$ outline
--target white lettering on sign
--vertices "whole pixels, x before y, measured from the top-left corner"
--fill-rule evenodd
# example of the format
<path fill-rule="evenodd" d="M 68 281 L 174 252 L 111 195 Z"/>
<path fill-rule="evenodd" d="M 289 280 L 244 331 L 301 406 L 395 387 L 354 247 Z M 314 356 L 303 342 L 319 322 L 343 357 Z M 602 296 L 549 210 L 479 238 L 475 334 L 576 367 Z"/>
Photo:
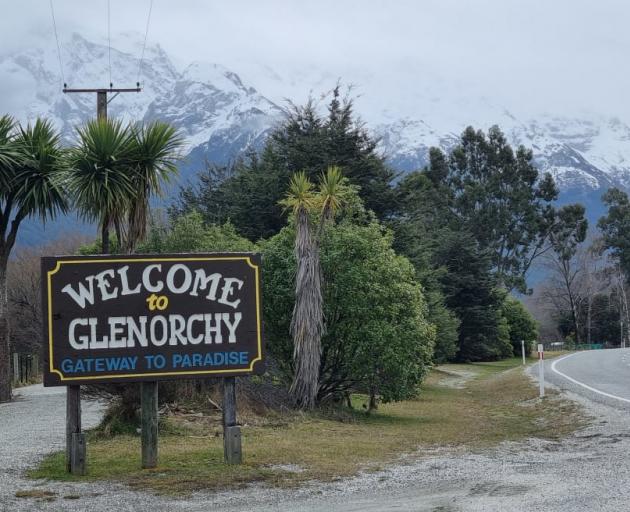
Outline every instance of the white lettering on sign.
<path fill-rule="evenodd" d="M 186 292 L 190 287 L 192 280 L 192 275 L 190 269 L 185 265 L 181 264 L 177 264 L 172 266 L 169 270 L 167 274 L 167 288 L 171 291 L 176 294 L 182 294 Z M 175 276 L 178 271 L 181 271 L 180 274 L 183 272 L 183 279 L 182 283 L 178 287 L 175 283 Z"/>
<path fill-rule="evenodd" d="M 82 309 L 86 307 L 86 302 L 93 306 L 94 302 L 94 288 L 93 286 L 94 276 L 89 276 L 85 279 L 88 285 L 87 287 L 82 283 L 78 283 L 78 291 L 75 291 L 70 284 L 66 285 L 61 291 L 70 295 L 75 301 Z"/>
<path fill-rule="evenodd" d="M 127 272 L 129 268 L 129 265 L 126 265 L 117 270 L 117 272 L 120 276 L 120 279 L 122 287 L 121 295 L 123 296 L 136 294 L 140 292 L 141 285 L 139 282 L 134 289 L 130 289 L 128 281 Z"/>
<path fill-rule="evenodd" d="M 142 279 L 142 283 L 146 290 L 150 292 L 158 292 L 162 290 L 163 286 L 163 282 L 159 281 L 154 285 L 151 283 L 150 278 L 151 271 L 154 269 L 161 271 L 161 264 L 154 264 L 148 266 L 144 269 Z"/>
<path fill-rule="evenodd" d="M 136 319 L 132 317 L 109 317 L 106 329 L 107 335 L 97 336 L 98 318 L 77 318 L 70 321 L 68 339 L 72 348 L 76 350 L 121 348 L 132 348 L 136 346 L 146 347 L 150 344 L 158 347 L 168 344 L 172 346 L 192 344 L 222 344 L 226 337 L 228 345 L 236 343 L 236 330 L 242 319 L 242 312 L 218 313 L 196 314 L 187 317 L 177 314 L 172 314 L 167 316 L 157 315 L 151 317 L 141 316 Z M 150 335 L 147 339 L 147 324 Z"/>
<path fill-rule="evenodd" d="M 97 274 L 88 276 L 74 286 L 68 283 L 61 291 L 71 297 L 80 308 L 84 309 L 89 305 L 94 305 L 96 298 L 100 297 L 101 302 L 116 299 L 119 295 L 124 296 L 140 294 L 144 292 L 155 293 L 168 291 L 173 294 L 187 294 L 197 297 L 201 291 L 206 292 L 205 298 L 236 309 L 242 300 L 235 297 L 236 293 L 242 289 L 244 282 L 238 278 L 230 277 L 225 277 L 219 273 L 213 273 L 207 276 L 203 269 L 198 269 L 193 273 L 188 266 L 181 264 L 172 265 L 163 277 L 162 264 L 151 264 L 144 268 L 141 282 L 130 284 L 128 274 L 129 265 L 122 267 L 116 271 L 109 269 L 103 270 Z"/>

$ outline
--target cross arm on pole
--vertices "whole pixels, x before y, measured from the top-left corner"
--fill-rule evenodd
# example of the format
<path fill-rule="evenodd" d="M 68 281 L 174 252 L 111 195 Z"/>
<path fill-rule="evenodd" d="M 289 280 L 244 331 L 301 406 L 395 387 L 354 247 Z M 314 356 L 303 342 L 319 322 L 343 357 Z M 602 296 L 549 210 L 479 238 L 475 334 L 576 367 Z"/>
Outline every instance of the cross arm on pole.
<path fill-rule="evenodd" d="M 81 89 L 63 88 L 62 92 L 65 93 L 110 93 L 133 92 L 140 92 L 143 90 L 139 87 L 134 88 L 89 88 Z"/>
<path fill-rule="evenodd" d="M 65 93 L 97 93 L 97 119 L 107 119 L 107 106 L 110 101 L 120 93 L 133 92 L 139 93 L 142 90 L 138 81 L 135 88 L 113 88 L 111 83 L 109 88 L 68 88 L 65 83 L 62 92 Z M 109 93 L 115 93 L 108 102 L 107 95 Z"/>

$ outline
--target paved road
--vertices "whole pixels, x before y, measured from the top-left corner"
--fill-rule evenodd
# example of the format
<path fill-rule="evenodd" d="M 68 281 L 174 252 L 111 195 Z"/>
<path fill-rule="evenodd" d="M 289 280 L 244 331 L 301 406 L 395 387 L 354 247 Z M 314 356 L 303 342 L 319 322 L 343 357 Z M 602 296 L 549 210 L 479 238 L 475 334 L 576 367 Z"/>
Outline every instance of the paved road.
<path fill-rule="evenodd" d="M 581 403 L 594 420 L 591 426 L 559 442 L 532 440 L 521 443 L 504 443 L 495 449 L 478 453 L 443 449 L 428 453 L 421 460 L 407 461 L 377 473 L 371 473 L 327 484 L 313 484 L 304 488 L 287 490 L 255 487 L 240 491 L 213 494 L 197 493 L 187 499 L 173 499 L 132 491 L 122 486 L 108 483 L 61 484 L 54 482 L 34 482 L 23 477 L 23 471 L 48 452 L 63 447 L 64 390 L 44 390 L 39 386 L 22 389 L 18 401 L 0 406 L 0 511 L 23 512 L 45 511 L 190 512 L 274 512 L 278 511 L 297 512 L 423 512 L 531 511 L 558 512 L 627 511 L 630 500 L 630 402 L 630 355 L 630 350 L 602 351 L 576 354 L 564 359 L 545 362 L 548 381 L 563 389 L 568 396 Z M 16 491 L 33 489 L 47 490 L 55 493 L 51 501 L 16 498 Z M 84 412 L 87 424 L 97 422 L 101 412 L 99 404 L 87 404 Z"/>
<path fill-rule="evenodd" d="M 630 409 L 630 348 L 579 352 L 556 359 L 547 360 L 545 364 L 546 376 L 555 384 L 563 388 L 585 395 L 589 398 L 617 408 Z"/>

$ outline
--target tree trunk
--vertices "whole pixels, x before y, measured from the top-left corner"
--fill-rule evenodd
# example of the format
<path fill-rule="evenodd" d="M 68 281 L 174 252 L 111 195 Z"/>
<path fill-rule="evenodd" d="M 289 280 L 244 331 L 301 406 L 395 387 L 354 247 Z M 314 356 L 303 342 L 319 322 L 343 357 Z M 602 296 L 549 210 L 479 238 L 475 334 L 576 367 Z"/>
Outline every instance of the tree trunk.
<path fill-rule="evenodd" d="M 101 235 L 102 239 L 102 254 L 110 254 L 109 227 L 108 222 L 106 218 L 103 223 Z"/>
<path fill-rule="evenodd" d="M 115 227 L 116 238 L 119 252 L 123 249 L 125 244 L 124 244 L 121 226 L 120 222 L 116 222 Z M 130 254 L 132 252 L 130 251 L 125 251 Z"/>
<path fill-rule="evenodd" d="M 11 400 L 10 341 L 10 337 L 8 313 L 7 271 L 8 257 L 3 254 L 0 258 L 0 402 L 6 402 Z"/>
<path fill-rule="evenodd" d="M 374 388 L 375 387 L 370 387 L 369 396 L 369 400 L 367 412 L 369 414 L 373 411 L 377 409 L 378 405 L 377 404 L 376 392 Z"/>
<path fill-rule="evenodd" d="M 576 308 L 577 308 L 572 294 L 569 289 L 569 303 L 571 311 L 571 318 L 575 335 L 575 339 L 576 345 L 579 345 L 581 340 L 579 329 L 579 323 Z"/>
<path fill-rule="evenodd" d="M 298 408 L 311 409 L 315 406 L 318 391 L 321 354 L 321 340 L 323 333 L 323 300 L 321 290 L 322 284 L 318 245 L 312 234 L 307 210 L 301 209 L 296 216 L 296 231 L 295 254 L 297 265 L 295 292 L 296 298 L 290 328 L 294 344 L 294 376 L 289 392 L 294 403 Z"/>
<path fill-rule="evenodd" d="M 573 304 L 572 306 L 572 319 L 575 332 L 575 337 L 576 345 L 580 345 L 581 343 L 581 338 L 579 330 L 580 328 L 577 314 L 575 310 L 575 306 Z"/>

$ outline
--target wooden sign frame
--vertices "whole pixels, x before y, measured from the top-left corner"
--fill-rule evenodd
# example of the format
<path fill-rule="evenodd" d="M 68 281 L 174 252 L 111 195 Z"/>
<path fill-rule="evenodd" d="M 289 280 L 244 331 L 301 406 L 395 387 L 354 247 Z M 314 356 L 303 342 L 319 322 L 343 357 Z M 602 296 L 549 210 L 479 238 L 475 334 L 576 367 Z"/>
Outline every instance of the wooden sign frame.
<path fill-rule="evenodd" d="M 264 340 L 261 299 L 261 259 L 256 253 L 209 253 L 205 254 L 180 254 L 42 257 L 43 347 L 44 385 L 51 386 L 119 382 L 137 382 L 187 378 L 229 377 L 263 373 L 264 369 Z"/>

